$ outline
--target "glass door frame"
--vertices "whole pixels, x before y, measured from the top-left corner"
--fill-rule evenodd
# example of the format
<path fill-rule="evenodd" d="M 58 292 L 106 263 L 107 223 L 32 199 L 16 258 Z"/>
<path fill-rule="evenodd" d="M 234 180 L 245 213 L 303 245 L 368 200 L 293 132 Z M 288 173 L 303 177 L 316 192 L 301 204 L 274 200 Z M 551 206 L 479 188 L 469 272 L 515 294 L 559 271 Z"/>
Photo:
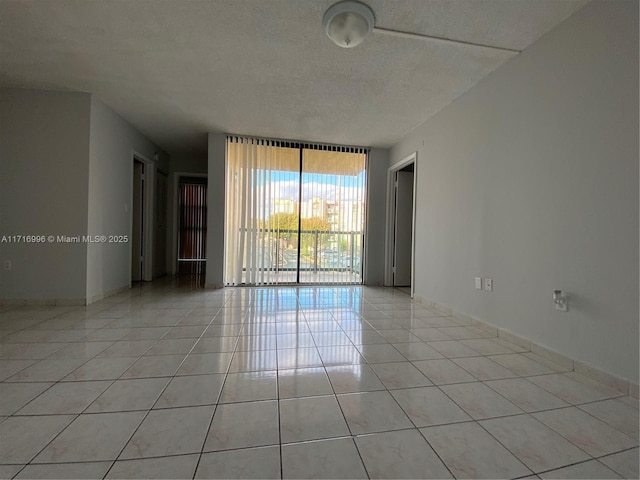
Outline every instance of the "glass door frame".
<path fill-rule="evenodd" d="M 243 139 L 272 142 L 269 146 L 298 149 L 298 170 L 297 174 L 298 188 L 297 207 L 296 211 L 298 224 L 296 231 L 285 231 L 297 235 L 295 281 L 286 281 L 270 283 L 236 283 L 235 286 L 272 286 L 323 285 L 327 286 L 336 285 L 364 285 L 365 263 L 365 239 L 368 215 L 369 160 L 370 149 L 365 147 L 359 147 L 291 141 L 227 135 L 227 146 L 231 139 L 236 139 L 235 143 L 241 143 L 237 140 Z M 302 226 L 303 177 L 304 171 L 304 150 L 360 154 L 364 155 L 364 165 L 362 170 L 365 174 L 363 189 L 361 221 L 360 233 L 354 231 L 349 232 L 354 238 L 359 236 L 359 264 L 358 273 L 360 277 L 359 282 L 325 282 L 321 281 L 313 282 L 301 281 L 302 263 L 302 237 L 303 233 L 327 234 L 335 231 L 303 231 Z M 315 261 L 313 270 L 318 270 L 317 259 L 321 254 L 314 248 Z M 228 150 L 225 159 L 225 178 L 227 178 L 228 160 Z M 352 259 L 347 268 L 349 271 L 353 271 L 354 255 L 351 255 Z M 225 254 L 224 261 L 227 262 L 227 239 L 225 231 Z M 225 228 L 227 228 L 226 218 L 227 214 L 227 207 L 226 202 L 228 198 L 225 195 Z M 276 266 L 279 266 L 279 258 L 276 256 Z M 345 232 L 338 231 L 334 233 L 341 234 Z M 225 189 L 229 187 L 225 182 Z M 280 240 L 278 236 L 278 245 Z"/>

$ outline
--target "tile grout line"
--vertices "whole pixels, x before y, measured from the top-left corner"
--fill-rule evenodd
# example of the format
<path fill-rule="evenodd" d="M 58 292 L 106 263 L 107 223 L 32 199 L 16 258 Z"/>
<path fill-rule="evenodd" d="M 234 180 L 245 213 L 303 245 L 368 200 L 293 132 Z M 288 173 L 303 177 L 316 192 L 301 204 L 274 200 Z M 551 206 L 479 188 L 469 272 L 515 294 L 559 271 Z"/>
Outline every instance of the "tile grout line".
<path fill-rule="evenodd" d="M 188 352 L 175 370 L 173 375 L 169 376 L 170 380 L 165 385 L 152 405 L 146 412 L 137 426 L 122 447 L 109 468 L 103 477 L 105 479 L 117 462 L 129 443 L 133 438 L 153 410 L 153 408 L 157 403 L 159 399 L 166 390 L 168 386 L 175 377 L 177 373 L 188 357 L 189 353 Z M 202 333 L 200 339 L 202 336 L 215 317 L 215 315 Z M 190 351 L 195 347 L 199 340 L 197 340 L 192 347 Z M 120 379 L 128 369 L 117 378 Z M 129 369 L 135 362 L 128 367 Z M 192 311 L 194 307 L 188 311 Z"/>
<path fill-rule="evenodd" d="M 284 477 L 284 470 L 282 450 L 282 424 L 281 407 L 279 386 L 280 374 L 278 352 L 278 342 L 277 340 L 278 336 L 277 321 L 275 326 L 276 332 L 275 342 L 276 348 L 276 353 L 275 357 L 276 361 L 276 384 L 277 406 L 278 435 L 278 448 L 279 456 L 280 474 L 280 478 L 283 479 Z M 298 304 L 298 299 L 296 295 L 296 307 Z"/>
<path fill-rule="evenodd" d="M 341 404 L 338 399 L 338 395 L 336 391 L 330 376 L 328 374 L 327 368 L 323 360 L 323 368 L 326 376 L 332 389 L 333 393 L 332 397 L 334 398 L 339 408 L 344 422 L 350 435 L 349 436 L 358 453 L 359 458 L 367 476 L 367 478 L 371 478 L 367 468 L 360 452 L 355 441 L 355 436 L 348 422 Z M 315 339 L 312 334 L 312 340 L 318 349 L 317 344 Z M 331 316 L 335 322 L 336 321 L 335 317 L 332 313 Z M 347 333 L 343 329 L 343 333 Z M 342 327 L 338 325 L 341 329 Z"/>
<path fill-rule="evenodd" d="M 537 472 L 536 475 L 557 471 L 570 467 L 583 464 L 594 461 L 601 463 L 604 467 L 619 475 L 623 478 L 621 474 L 620 474 L 612 468 L 606 465 L 599 460 L 608 456 L 613 455 L 634 449 L 639 447 L 633 447 L 617 452 L 597 457 L 592 457 L 588 459 L 555 468 Z"/>
<path fill-rule="evenodd" d="M 194 479 L 199 469 L 206 443 L 208 437 L 212 427 L 216 412 L 218 409 L 220 399 L 225 386 L 234 357 L 238 347 L 240 336 L 238 335 L 236 339 L 234 350 L 229 361 L 224 378 L 219 390 L 214 407 L 211 414 L 208 427 L 206 431 L 192 477 Z M 242 327 L 243 329 L 248 315 L 248 311 L 241 314 L 243 319 Z M 235 296 L 235 292 L 227 300 L 224 305 Z"/>

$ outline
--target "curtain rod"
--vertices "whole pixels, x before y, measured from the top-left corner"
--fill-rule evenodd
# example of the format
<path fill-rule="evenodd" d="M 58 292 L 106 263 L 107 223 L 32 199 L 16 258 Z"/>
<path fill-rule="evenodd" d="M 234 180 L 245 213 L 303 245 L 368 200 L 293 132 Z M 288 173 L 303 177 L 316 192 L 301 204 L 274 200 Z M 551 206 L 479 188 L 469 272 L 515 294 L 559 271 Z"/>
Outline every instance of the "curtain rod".
<path fill-rule="evenodd" d="M 332 144 L 294 140 L 277 139 L 260 137 L 255 137 L 240 135 L 227 134 L 227 139 L 233 143 L 243 143 L 240 141 L 245 140 L 259 142 L 272 142 L 276 146 L 294 148 L 305 148 L 314 150 L 333 151 L 346 151 L 359 150 L 366 154 L 372 149 L 369 147 L 346 145 L 342 145 Z"/>

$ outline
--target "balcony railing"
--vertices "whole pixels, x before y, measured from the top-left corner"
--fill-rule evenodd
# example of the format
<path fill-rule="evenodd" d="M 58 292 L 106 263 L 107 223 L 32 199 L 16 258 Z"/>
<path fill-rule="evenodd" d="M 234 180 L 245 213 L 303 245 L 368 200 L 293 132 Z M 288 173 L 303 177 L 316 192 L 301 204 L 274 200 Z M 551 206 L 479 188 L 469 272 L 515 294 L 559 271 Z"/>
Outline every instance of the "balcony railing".
<path fill-rule="evenodd" d="M 266 248 L 265 255 L 258 255 L 259 258 L 264 258 L 264 264 L 260 267 L 273 273 L 282 272 L 295 272 L 298 268 L 298 249 L 300 253 L 299 272 L 343 272 L 358 276 L 362 276 L 362 265 L 361 256 L 363 241 L 363 232 L 353 231 L 325 231 L 286 229 L 244 229 L 247 234 L 257 236 L 259 248 Z"/>

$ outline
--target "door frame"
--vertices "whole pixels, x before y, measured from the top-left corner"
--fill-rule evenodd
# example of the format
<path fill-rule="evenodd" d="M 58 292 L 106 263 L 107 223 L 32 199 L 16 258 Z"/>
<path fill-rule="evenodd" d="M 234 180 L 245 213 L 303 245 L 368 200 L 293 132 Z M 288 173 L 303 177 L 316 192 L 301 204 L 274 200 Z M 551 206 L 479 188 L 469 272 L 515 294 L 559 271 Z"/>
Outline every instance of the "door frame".
<path fill-rule="evenodd" d="M 172 208 L 173 212 L 172 219 L 172 239 L 170 248 L 172 249 L 171 258 L 171 266 L 169 270 L 172 275 L 178 274 L 178 226 L 179 220 L 178 216 L 179 214 L 178 209 L 179 183 L 181 177 L 208 178 L 208 173 L 173 172 L 173 189 Z"/>
<path fill-rule="evenodd" d="M 365 178 L 364 210 L 362 214 L 362 225 L 360 253 L 361 270 L 359 283 L 325 283 L 321 282 L 315 283 L 300 283 L 300 236 L 298 241 L 296 281 L 290 282 L 282 282 L 270 284 L 260 284 L 256 286 L 294 286 L 335 285 L 366 285 L 366 277 L 368 240 L 369 212 L 368 204 L 369 200 L 370 158 L 371 152 L 370 148 L 308 142 L 293 140 L 287 140 L 252 137 L 245 137 L 233 135 L 228 135 L 225 144 L 225 188 L 224 219 L 224 240 L 223 285 L 227 287 L 226 276 L 228 256 L 227 251 L 227 219 L 229 211 L 227 203 L 227 183 L 229 175 L 229 148 L 230 138 L 242 138 L 256 140 L 272 141 L 280 146 L 299 150 L 299 165 L 298 176 L 300 184 L 298 190 L 298 204 L 302 203 L 302 194 L 303 156 L 305 150 L 321 150 L 351 153 L 358 153 L 350 150 L 361 150 L 360 154 L 365 156 L 364 170 Z M 297 212 L 298 216 L 298 235 L 300 235 L 302 218 L 299 204 Z M 257 285 L 241 283 L 234 286 L 255 286 Z M 323 146 L 329 148 L 314 148 Z"/>
<path fill-rule="evenodd" d="M 158 234 L 154 240 L 154 266 L 153 271 L 154 275 L 154 279 L 166 275 L 169 269 L 167 263 L 167 247 L 168 217 L 169 189 L 170 185 L 169 174 L 157 168 L 155 186 L 157 187 L 159 179 L 163 176 L 166 176 L 165 195 L 165 200 L 164 204 L 158 202 L 159 191 L 156 187 L 155 198 L 156 202 L 154 202 L 155 208 L 154 215 L 154 234 L 158 229 L 158 215 L 162 212 L 164 212 L 164 225 L 165 229 L 164 242 L 164 257 L 161 262 L 164 266 L 164 271 L 160 272 L 156 264 L 159 259 L 156 257 L 159 252 L 157 251 L 157 241 L 160 239 Z"/>
<path fill-rule="evenodd" d="M 385 246 L 385 259 L 384 282 L 384 286 L 393 286 L 393 271 L 394 255 L 395 201 L 395 174 L 410 164 L 414 164 L 413 197 L 411 257 L 411 296 L 413 299 L 415 292 L 415 238 L 416 208 L 418 168 L 417 150 L 389 167 L 387 173 L 387 192 L 386 215 Z"/>
<path fill-rule="evenodd" d="M 143 261 L 141 281 L 153 281 L 154 239 L 154 224 L 155 204 L 154 200 L 155 190 L 156 162 L 135 150 L 131 150 L 132 160 L 132 165 L 137 161 L 142 162 L 144 166 L 143 183 L 144 187 L 143 192 L 143 213 L 142 252 Z M 131 208 L 129 223 L 132 229 L 133 221 L 133 208 Z M 131 262 L 132 252 L 132 243 L 130 240 L 129 245 L 129 257 Z M 133 172 L 131 178 L 131 199 L 133 199 Z M 131 271 L 131 264 L 128 269 Z"/>

